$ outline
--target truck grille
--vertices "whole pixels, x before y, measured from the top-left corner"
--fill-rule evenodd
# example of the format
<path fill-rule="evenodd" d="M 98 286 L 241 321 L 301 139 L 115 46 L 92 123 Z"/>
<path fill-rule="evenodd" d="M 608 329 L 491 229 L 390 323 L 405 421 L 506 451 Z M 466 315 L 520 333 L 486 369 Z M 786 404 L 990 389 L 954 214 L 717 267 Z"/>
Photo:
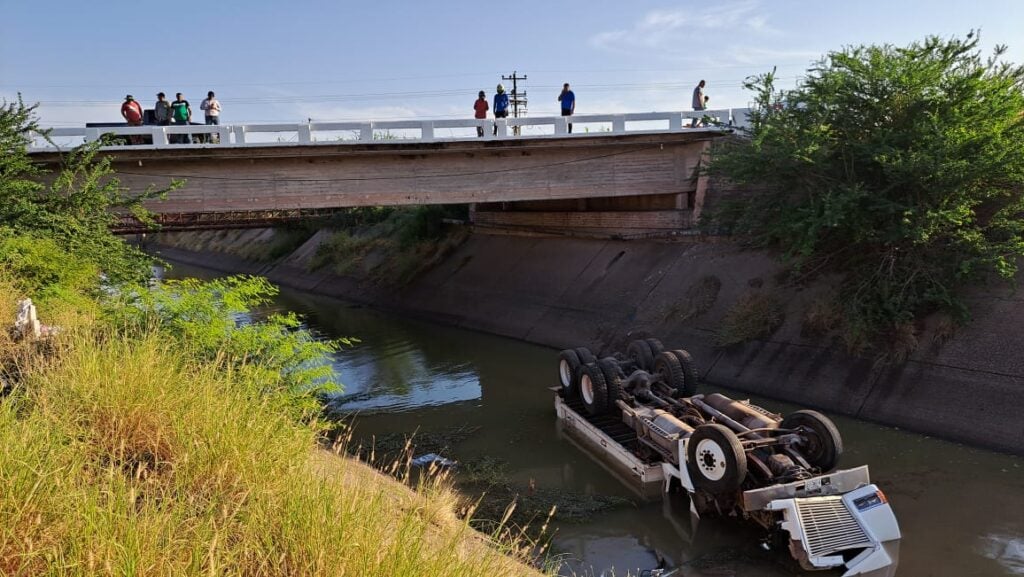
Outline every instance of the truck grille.
<path fill-rule="evenodd" d="M 871 546 L 872 543 L 839 496 L 796 499 L 798 513 L 807 538 L 808 552 L 811 557 L 833 554 L 843 550 Z"/>

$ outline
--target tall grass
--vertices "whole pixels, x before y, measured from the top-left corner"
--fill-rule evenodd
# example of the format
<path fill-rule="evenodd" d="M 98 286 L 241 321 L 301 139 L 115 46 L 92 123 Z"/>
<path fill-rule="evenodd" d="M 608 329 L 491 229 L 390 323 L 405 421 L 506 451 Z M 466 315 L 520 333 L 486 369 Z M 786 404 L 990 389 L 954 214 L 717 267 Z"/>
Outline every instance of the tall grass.
<path fill-rule="evenodd" d="M 60 357 L 28 374 L 0 404 L 0 575 L 30 575 L 433 575 L 532 574 L 533 570 L 492 548 L 452 512 L 459 498 L 442 483 L 427 479 L 416 493 L 357 462 L 318 450 L 316 430 L 286 417 L 266 398 L 255 393 L 244 372 L 220 369 L 176 352 L 157 331 L 126 340 L 82 332 L 65 336 L 69 346 Z"/>

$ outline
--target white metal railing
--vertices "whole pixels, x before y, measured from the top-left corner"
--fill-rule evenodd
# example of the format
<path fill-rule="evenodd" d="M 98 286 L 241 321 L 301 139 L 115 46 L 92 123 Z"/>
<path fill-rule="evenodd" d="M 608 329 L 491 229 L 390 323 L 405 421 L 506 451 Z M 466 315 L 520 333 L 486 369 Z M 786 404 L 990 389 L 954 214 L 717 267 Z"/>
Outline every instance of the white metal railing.
<path fill-rule="evenodd" d="M 124 143 L 108 146 L 104 148 L 231 147 L 296 145 L 379 143 L 394 143 L 470 140 L 478 138 L 476 128 L 482 129 L 484 140 L 500 139 L 597 136 L 613 134 L 630 134 L 688 130 L 715 129 L 719 127 L 743 128 L 748 127 L 750 108 L 697 111 L 582 115 L 568 117 L 507 118 L 503 119 L 454 119 L 342 122 L 317 122 L 290 124 L 184 125 L 163 126 L 54 128 L 49 131 L 50 142 L 38 134 L 33 140 L 30 151 L 56 150 L 98 140 L 104 135 L 123 137 Z M 694 119 L 707 121 L 693 128 Z M 569 134 L 568 123 L 574 124 L 574 132 Z M 181 135 L 192 135 L 190 144 Z M 600 125 L 594 132 L 588 129 L 594 124 Z M 129 144 L 134 138 L 145 144 Z"/>

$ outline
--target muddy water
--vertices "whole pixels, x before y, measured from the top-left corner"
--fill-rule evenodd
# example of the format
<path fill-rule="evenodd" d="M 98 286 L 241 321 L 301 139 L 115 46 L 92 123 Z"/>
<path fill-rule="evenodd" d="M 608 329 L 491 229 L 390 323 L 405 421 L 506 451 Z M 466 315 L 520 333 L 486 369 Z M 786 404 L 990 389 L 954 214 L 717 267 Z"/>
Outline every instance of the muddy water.
<path fill-rule="evenodd" d="M 562 557 L 562 574 L 592 575 L 635 574 L 660 563 L 681 568 L 683 576 L 781 576 L 798 574 L 784 564 L 785 558 L 764 552 L 758 544 L 758 532 L 728 521 L 701 521 L 695 528 L 684 501 L 645 501 L 557 432 L 551 394 L 545 388 L 555 382 L 556 351 L 507 339 L 411 320 L 303 293 L 284 291 L 275 306 L 305 314 L 311 327 L 327 336 L 356 336 L 363 342 L 339 354 L 334 363 L 347 389 L 337 404 L 342 410 L 358 412 L 358 429 L 363 436 L 464 429 L 474 432 L 453 445 L 449 457 L 468 463 L 486 457 L 502 463 L 513 484 L 526 492 L 547 491 L 575 497 L 591 495 L 618 496 L 629 501 L 576 522 L 556 521 L 553 548 Z M 870 465 L 873 480 L 883 488 L 894 507 L 903 532 L 899 575 L 906 577 L 1024 575 L 1024 459 L 966 447 L 852 419 L 836 418 L 846 446 L 842 466 Z M 771 410 L 788 411 L 793 406 L 769 400 L 753 399 Z M 179 265 L 173 275 L 210 276 L 206 272 Z"/>

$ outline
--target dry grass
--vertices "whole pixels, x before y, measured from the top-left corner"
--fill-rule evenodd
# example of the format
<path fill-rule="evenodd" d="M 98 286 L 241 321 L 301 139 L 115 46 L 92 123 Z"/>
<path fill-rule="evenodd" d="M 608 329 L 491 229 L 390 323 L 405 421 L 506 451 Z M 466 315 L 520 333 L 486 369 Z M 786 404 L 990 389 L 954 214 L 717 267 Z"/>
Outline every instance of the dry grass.
<path fill-rule="evenodd" d="M 754 339 L 767 337 L 780 327 L 784 320 L 784 315 L 782 305 L 778 298 L 769 293 L 757 292 L 751 292 L 744 295 L 732 306 L 723 319 L 716 336 L 717 344 L 721 346 L 730 346 Z"/>
<path fill-rule="evenodd" d="M 363 575 L 426 576 L 529 575 L 537 572 L 495 549 L 452 513 L 459 500 L 442 479 L 427 478 L 416 493 L 356 462 L 318 451 L 316 430 L 290 421 L 239 381 L 243 375 L 221 372 L 184 358 L 153 334 L 125 342 L 84 331 L 64 336 L 69 345 L 60 357 L 26 375 L 16 392 L 0 402 L 0 575 Z M 503 549 L 524 556 L 529 547 L 506 540 Z"/>
<path fill-rule="evenodd" d="M 841 326 L 842 322 L 842 315 L 837 295 L 828 294 L 815 299 L 810 304 L 804 314 L 801 327 L 802 335 L 806 337 L 818 337 L 827 335 Z"/>

